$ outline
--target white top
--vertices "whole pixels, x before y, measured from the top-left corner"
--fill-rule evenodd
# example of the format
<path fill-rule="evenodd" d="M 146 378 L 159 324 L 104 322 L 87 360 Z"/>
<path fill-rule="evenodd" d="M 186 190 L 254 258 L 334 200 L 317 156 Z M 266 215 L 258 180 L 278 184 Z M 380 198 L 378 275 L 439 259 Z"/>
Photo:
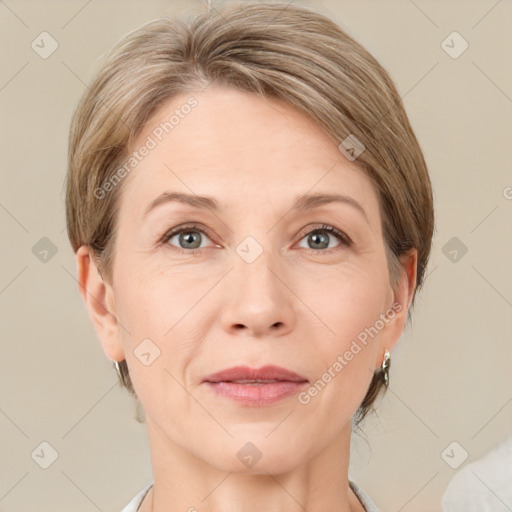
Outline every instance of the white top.
<path fill-rule="evenodd" d="M 351 488 L 354 492 L 365 509 L 366 512 L 379 512 L 378 508 L 368 495 L 364 491 L 359 485 L 349 479 L 349 484 Z M 126 506 L 121 512 L 137 512 L 138 508 L 143 500 L 146 494 L 150 489 L 154 483 L 151 482 L 144 487 Z"/>
<path fill-rule="evenodd" d="M 485 511 L 500 512 L 510 512 L 512 504 L 512 433 L 509 437 L 480 458 L 462 465 L 465 449 L 461 446 L 454 446 L 452 459 L 461 466 L 451 479 L 443 495 L 441 504 L 443 512 L 481 512 Z"/>

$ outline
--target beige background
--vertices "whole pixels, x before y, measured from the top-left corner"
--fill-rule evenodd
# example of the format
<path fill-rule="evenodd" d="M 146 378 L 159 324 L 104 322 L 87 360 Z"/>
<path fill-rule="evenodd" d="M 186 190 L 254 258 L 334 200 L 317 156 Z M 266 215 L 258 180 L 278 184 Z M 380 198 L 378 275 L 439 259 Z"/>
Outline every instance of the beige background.
<path fill-rule="evenodd" d="M 294 1 L 300 5 L 311 5 L 333 18 L 378 58 L 395 79 L 430 168 L 435 194 L 437 228 L 427 282 L 417 301 L 414 320 L 393 352 L 390 390 L 380 403 L 379 414 L 365 421 L 366 440 L 354 435 L 350 475 L 369 493 L 384 512 L 439 512 L 440 498 L 454 471 L 440 455 L 453 440 L 470 453 L 466 463 L 476 460 L 506 438 L 512 430 L 512 273 L 512 199 L 511 147 L 512 119 L 511 27 L 512 9 L 511 1 Z M 67 135 L 71 115 L 100 58 L 123 34 L 154 17 L 203 9 L 203 1 L 24 1 L 0 0 L 0 130 L 0 223 L 2 231 L 0 289 L 1 325 L 0 380 L 0 510 L 5 512 L 118 511 L 152 478 L 145 426 L 135 422 L 133 400 L 117 386 L 115 374 L 104 354 L 77 291 L 75 260 L 65 232 L 63 181 L 66 169 Z M 48 59 L 42 59 L 30 46 L 42 31 L 48 31 L 60 46 Z M 455 60 L 442 49 L 441 42 L 455 30 L 469 43 L 469 48 Z M 58 452 L 58 457 L 48 469 L 42 469 L 31 455 L 44 440 Z M 58 251 L 44 263 L 32 251 L 42 237 L 49 238 Z M 467 247 L 467 253 L 455 263 L 447 257 L 446 245 L 454 236 Z"/>

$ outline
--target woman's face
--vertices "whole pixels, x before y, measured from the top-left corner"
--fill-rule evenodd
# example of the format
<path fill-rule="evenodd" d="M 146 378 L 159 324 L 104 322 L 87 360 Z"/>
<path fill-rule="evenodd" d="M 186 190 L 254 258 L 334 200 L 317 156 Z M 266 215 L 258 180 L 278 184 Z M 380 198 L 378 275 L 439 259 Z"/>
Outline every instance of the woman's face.
<path fill-rule="evenodd" d="M 394 294 L 389 281 L 377 196 L 370 179 L 351 162 L 312 120 L 282 102 L 231 89 L 211 85 L 203 92 L 180 95 L 165 103 L 144 127 L 135 144 L 140 160 L 118 186 L 122 186 L 112 286 L 107 285 L 107 302 L 119 324 L 99 333 L 106 352 L 113 359 L 126 359 L 133 384 L 145 411 L 149 429 L 164 443 L 181 448 L 212 465 L 227 471 L 283 471 L 313 457 L 350 428 L 352 416 L 365 396 L 374 370 L 380 366 L 385 348 L 391 350 L 403 330 L 408 303 L 407 284 Z M 285 388 L 292 393 L 272 401 L 239 400 L 218 392 L 223 387 L 203 381 L 208 375 L 237 366 L 256 368 L 271 364 L 293 371 L 307 381 L 300 384 L 266 384 L 263 399 Z M 233 393 L 257 394 L 255 383 L 224 386 Z M 251 470 L 240 458 L 246 452 L 262 459 Z M 349 197 L 342 201 L 305 198 L 333 194 Z M 170 194 L 182 194 L 183 201 L 173 200 Z M 321 226 L 341 231 L 341 238 Z"/>

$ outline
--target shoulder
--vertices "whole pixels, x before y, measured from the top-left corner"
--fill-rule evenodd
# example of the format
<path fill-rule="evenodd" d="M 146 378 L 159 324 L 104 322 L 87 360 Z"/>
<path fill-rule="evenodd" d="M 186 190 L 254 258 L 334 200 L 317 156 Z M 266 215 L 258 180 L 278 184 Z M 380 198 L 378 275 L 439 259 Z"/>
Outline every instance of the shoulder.
<path fill-rule="evenodd" d="M 368 495 L 356 482 L 349 480 L 349 485 L 356 495 L 364 507 L 366 512 L 379 512 L 378 508 L 372 500 Z M 136 512 L 138 508 L 144 497 L 151 487 L 152 487 L 153 483 L 151 482 L 144 487 L 122 510 L 121 512 Z"/>
<path fill-rule="evenodd" d="M 121 512 L 136 512 L 146 494 L 152 486 L 154 482 L 150 482 L 123 508 Z"/>
<path fill-rule="evenodd" d="M 455 473 L 444 492 L 441 503 L 444 509 L 456 512 L 460 511 L 469 512 L 487 510 L 500 511 L 510 509 L 504 503 L 512 503 L 512 434 L 508 438 L 479 459 L 469 462 Z M 497 502 L 501 501 L 501 505 Z"/>
<path fill-rule="evenodd" d="M 365 509 L 366 512 L 379 512 L 379 510 L 374 502 L 364 490 L 355 482 L 349 479 L 349 485 L 354 492 L 361 503 Z"/>

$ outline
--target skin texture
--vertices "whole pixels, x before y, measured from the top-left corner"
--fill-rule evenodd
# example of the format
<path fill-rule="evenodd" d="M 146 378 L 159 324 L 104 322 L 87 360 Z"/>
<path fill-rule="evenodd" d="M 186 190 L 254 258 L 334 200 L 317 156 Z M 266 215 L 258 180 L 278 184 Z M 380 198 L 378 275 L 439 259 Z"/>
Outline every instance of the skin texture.
<path fill-rule="evenodd" d="M 154 486 L 141 506 L 141 511 L 170 512 L 187 510 L 252 512 L 267 511 L 362 511 L 362 506 L 347 485 L 352 417 L 366 394 L 374 370 L 381 365 L 386 347 L 390 352 L 403 331 L 416 277 L 416 250 L 401 260 L 405 271 L 396 291 L 390 285 L 382 234 L 378 198 L 370 179 L 352 162 L 348 161 L 312 119 L 285 103 L 225 87 L 213 86 L 192 94 L 199 104 L 123 179 L 112 284 L 104 283 L 85 245 L 76 254 L 80 290 L 106 355 L 113 360 L 126 359 L 134 386 L 145 410 L 152 457 Z M 335 376 L 306 406 L 294 395 L 267 407 L 242 406 L 214 393 L 201 381 L 206 375 L 241 364 L 256 368 L 270 363 L 293 370 L 314 383 L 350 346 L 357 336 L 395 304 L 403 307 Z M 363 207 L 367 218 L 348 204 L 332 203 L 304 212 L 291 210 L 292 202 L 303 193 L 336 192 L 351 196 Z M 144 217 L 148 204 L 165 191 L 211 196 L 222 204 L 218 213 L 175 202 L 160 205 Z M 192 93 L 177 96 L 163 104 L 142 129 L 134 148 L 139 148 L 156 127 L 188 100 Z M 191 254 L 190 241 L 175 234 L 169 241 L 160 241 L 172 228 L 193 222 L 207 230 L 206 235 L 193 231 L 201 244 L 196 254 Z M 142 364 L 133 351 L 148 337 L 161 353 L 150 365 Z M 250 235 L 263 251 L 251 264 L 237 254 L 237 247 Z M 250 468 L 242 463 L 236 453 L 250 441 L 261 453 L 261 459 Z M 353 241 L 349 247 L 329 232 L 317 232 L 323 239 L 316 243 L 308 233 L 323 224 L 338 228 Z"/>

